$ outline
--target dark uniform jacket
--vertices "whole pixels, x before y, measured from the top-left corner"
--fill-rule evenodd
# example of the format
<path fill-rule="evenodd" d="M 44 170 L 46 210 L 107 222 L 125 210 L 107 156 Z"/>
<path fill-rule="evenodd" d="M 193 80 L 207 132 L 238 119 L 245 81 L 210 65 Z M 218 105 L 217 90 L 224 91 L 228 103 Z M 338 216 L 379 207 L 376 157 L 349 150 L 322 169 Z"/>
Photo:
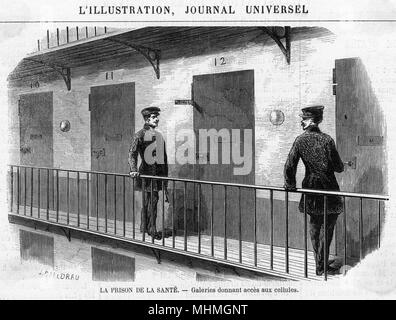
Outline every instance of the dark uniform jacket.
<path fill-rule="evenodd" d="M 290 189 L 296 188 L 296 171 L 300 157 L 305 165 L 305 177 L 302 183 L 302 188 L 322 190 L 340 191 L 334 172 L 341 172 L 345 169 L 343 163 L 336 149 L 334 141 L 329 135 L 322 133 L 317 126 L 312 126 L 306 129 L 304 133 L 297 137 L 290 151 L 284 168 L 285 188 Z M 311 215 L 323 215 L 324 209 L 324 196 L 306 194 L 306 212 Z M 343 205 L 342 198 L 338 196 L 328 196 L 327 207 L 328 214 L 340 214 L 343 210 Z M 300 212 L 304 212 L 304 200 L 302 195 L 299 205 Z"/>
<path fill-rule="evenodd" d="M 142 175 L 161 176 L 168 176 L 168 166 L 167 157 L 164 139 L 158 131 L 150 130 L 149 126 L 145 124 L 143 128 L 136 133 L 132 139 L 129 150 L 128 159 L 131 172 L 138 172 Z M 154 151 L 149 153 L 154 157 L 151 158 L 157 157 L 157 161 L 147 163 L 147 159 L 145 159 L 145 149 L 155 142 L 156 144 Z M 162 180 L 153 180 L 153 191 L 162 190 Z M 151 190 L 151 180 L 147 179 L 144 179 L 145 188 L 146 192 Z M 142 190 L 142 178 L 137 178 L 136 185 L 138 190 Z M 138 159 L 138 154 L 142 160 L 138 170 L 137 168 Z M 168 182 L 164 181 L 164 186 L 166 186 Z"/>

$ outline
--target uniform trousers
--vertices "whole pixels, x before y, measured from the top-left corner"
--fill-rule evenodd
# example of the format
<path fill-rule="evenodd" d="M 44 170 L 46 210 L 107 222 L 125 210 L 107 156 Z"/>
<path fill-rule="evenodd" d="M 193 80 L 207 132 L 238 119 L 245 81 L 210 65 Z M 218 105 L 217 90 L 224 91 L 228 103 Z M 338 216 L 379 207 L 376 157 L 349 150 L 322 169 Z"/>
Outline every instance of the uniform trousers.
<path fill-rule="evenodd" d="M 145 230 L 148 234 L 153 235 L 157 232 L 156 228 L 157 210 L 157 205 L 159 197 L 158 191 L 149 192 L 142 190 L 142 203 L 141 220 L 140 231 L 143 233 Z"/>
<path fill-rule="evenodd" d="M 322 271 L 324 270 L 324 261 L 327 261 L 328 261 L 330 245 L 333 237 L 334 230 L 338 216 L 337 214 L 328 214 L 326 222 L 327 235 L 326 242 L 327 251 L 326 260 L 324 256 L 324 215 L 311 215 L 309 224 L 310 226 L 310 235 L 314 253 L 316 265 L 316 269 Z"/>

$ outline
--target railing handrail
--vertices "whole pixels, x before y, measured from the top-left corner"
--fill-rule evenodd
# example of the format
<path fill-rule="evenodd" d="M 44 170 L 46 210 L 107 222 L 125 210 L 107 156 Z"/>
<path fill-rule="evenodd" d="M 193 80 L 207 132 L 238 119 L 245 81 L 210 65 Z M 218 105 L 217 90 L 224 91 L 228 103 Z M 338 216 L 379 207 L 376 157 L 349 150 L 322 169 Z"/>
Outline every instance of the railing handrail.
<path fill-rule="evenodd" d="M 158 176 L 144 175 L 140 175 L 141 178 L 155 179 L 162 180 L 184 182 L 196 183 L 212 185 L 217 185 L 235 187 L 247 188 L 251 188 L 261 190 L 268 190 L 285 192 L 300 193 L 305 193 L 323 195 L 329 195 L 349 197 L 370 199 L 377 200 L 389 200 L 389 195 L 369 194 L 358 193 L 352 192 L 330 191 L 324 190 L 306 189 L 300 188 L 289 190 L 283 187 L 270 186 L 254 185 L 247 184 L 233 183 L 214 181 L 200 180 L 181 178 Z M 50 170 L 54 170 L 66 172 L 76 172 L 94 174 L 110 175 L 130 177 L 130 175 L 121 173 L 97 171 L 83 170 L 59 168 L 44 167 L 23 165 L 8 164 L 9 167 L 31 168 L 35 169 Z"/>

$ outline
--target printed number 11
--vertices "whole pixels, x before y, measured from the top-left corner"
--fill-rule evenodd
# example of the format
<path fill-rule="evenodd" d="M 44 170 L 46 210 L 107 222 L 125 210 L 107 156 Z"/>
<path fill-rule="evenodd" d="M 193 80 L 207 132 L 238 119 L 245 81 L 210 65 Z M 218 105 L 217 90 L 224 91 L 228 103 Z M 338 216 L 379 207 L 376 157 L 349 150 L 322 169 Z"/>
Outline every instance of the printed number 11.
<path fill-rule="evenodd" d="M 220 57 L 219 59 L 215 58 L 215 66 L 220 65 L 225 65 L 226 63 L 226 61 L 224 57 Z"/>

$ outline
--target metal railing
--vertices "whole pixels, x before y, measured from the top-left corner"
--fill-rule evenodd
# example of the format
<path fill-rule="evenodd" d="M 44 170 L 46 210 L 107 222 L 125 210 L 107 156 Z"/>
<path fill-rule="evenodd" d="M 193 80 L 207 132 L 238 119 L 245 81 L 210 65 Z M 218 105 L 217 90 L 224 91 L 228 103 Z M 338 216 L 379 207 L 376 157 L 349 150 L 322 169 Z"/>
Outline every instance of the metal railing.
<path fill-rule="evenodd" d="M 324 214 L 324 231 L 328 223 L 327 197 L 340 196 L 343 200 L 343 212 L 341 222 L 337 227 L 337 233 L 342 241 L 335 240 L 335 254 L 341 250 L 343 254 L 343 264 L 347 265 L 351 256 L 348 252 L 348 246 L 355 247 L 358 242 L 358 261 L 364 257 L 364 231 L 363 227 L 365 203 L 373 217 L 373 202 L 376 209 L 376 247 L 380 247 L 381 233 L 381 209 L 385 201 L 389 200 L 388 196 L 304 189 L 290 191 L 277 187 L 264 186 L 141 175 L 142 189 L 147 191 L 142 193 L 142 204 L 136 197 L 136 181 L 126 174 L 17 165 L 9 165 L 10 183 L 9 201 L 11 214 L 70 228 L 103 235 L 125 241 L 141 244 L 152 248 L 165 250 L 220 263 L 289 278 L 312 278 L 309 274 L 309 267 L 314 270 L 312 255 L 308 241 L 308 215 L 306 209 L 306 195 L 314 195 L 323 196 Z M 162 225 L 159 229 L 162 238 L 157 240 L 153 232 L 148 237 L 145 222 L 138 226 L 139 215 L 136 209 L 144 203 L 144 197 L 149 196 L 149 204 L 153 204 L 156 192 L 158 192 L 158 207 L 161 212 Z M 291 215 L 291 208 L 295 203 L 288 198 L 291 193 L 303 194 L 304 214 Z M 291 240 L 290 227 L 295 225 L 296 216 L 302 217 L 303 229 Z M 358 240 L 348 244 L 348 237 L 356 237 L 348 226 L 347 220 L 351 218 L 354 226 L 357 217 Z M 324 254 L 325 260 L 323 277 L 327 281 L 328 239 L 324 236 Z M 140 220 L 146 221 L 145 211 L 141 211 Z M 350 212 L 349 207 L 358 208 L 358 212 Z M 154 215 L 154 206 L 150 205 L 151 215 Z M 299 243 L 299 247 L 292 244 L 292 240 Z M 165 207 L 167 197 L 169 204 L 166 211 Z M 347 198 L 355 203 L 350 202 L 347 209 Z M 365 251 L 373 249 L 369 244 Z M 259 192 L 267 194 L 258 197 Z"/>

